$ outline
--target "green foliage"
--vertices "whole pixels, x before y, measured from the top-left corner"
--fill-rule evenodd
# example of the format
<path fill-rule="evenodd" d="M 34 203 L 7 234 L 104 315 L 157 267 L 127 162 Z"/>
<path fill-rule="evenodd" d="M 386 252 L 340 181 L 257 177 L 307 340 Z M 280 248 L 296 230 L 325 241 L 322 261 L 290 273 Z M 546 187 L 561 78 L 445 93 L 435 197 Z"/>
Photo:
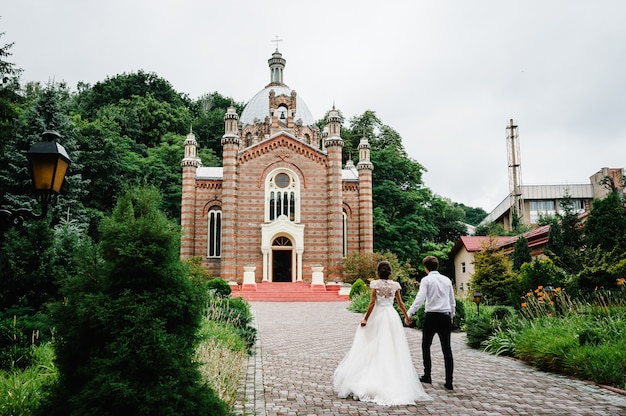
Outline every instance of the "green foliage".
<path fill-rule="evenodd" d="M 365 284 L 361 278 L 358 278 L 352 285 L 349 294 L 349 299 L 352 300 L 355 296 L 360 296 L 367 293 L 369 290 L 368 285 Z"/>
<path fill-rule="evenodd" d="M 365 282 L 377 278 L 377 268 L 379 262 L 385 260 L 390 262 L 392 267 L 392 272 L 391 279 L 398 280 L 398 276 L 402 275 L 407 276 L 407 270 L 401 266 L 396 256 L 390 252 L 382 253 L 378 252 L 370 253 L 366 253 L 350 252 L 344 260 L 344 270 L 343 279 L 344 283 L 354 284 L 359 279 Z"/>
<path fill-rule="evenodd" d="M 205 339 L 215 337 L 209 329 L 207 332 L 207 326 L 220 329 L 228 334 L 236 335 L 236 337 L 227 336 L 228 343 L 231 345 L 243 346 L 243 351 L 250 352 L 256 340 L 256 329 L 252 324 L 252 316 L 249 303 L 241 298 L 232 298 L 222 297 L 210 292 L 203 327 L 200 333 L 201 338 Z M 235 348 L 231 346 L 229 349 L 240 350 L 239 346 Z"/>
<path fill-rule="evenodd" d="M 626 311 L 620 287 L 616 294 L 609 291 L 597 291 L 594 295 L 578 299 L 572 299 L 561 290 L 551 296 L 539 287 L 526 296 L 522 308 L 523 316 L 514 314 L 511 309 L 500 319 L 495 319 L 499 314 L 497 307 L 485 307 L 481 312 L 482 322 L 477 322 L 476 316 L 468 319 L 467 330 L 468 344 L 476 348 L 483 348 L 489 353 L 511 355 L 541 369 L 571 375 L 579 378 L 613 386 L 623 389 L 626 385 L 626 365 L 615 363 L 624 363 L 626 355 L 623 346 L 626 341 Z"/>
<path fill-rule="evenodd" d="M 347 308 L 349 310 L 353 312 L 360 313 L 366 313 L 370 300 L 370 292 L 365 293 L 359 294 L 351 298 L 350 299 L 350 303 Z"/>
<path fill-rule="evenodd" d="M 578 212 L 574 210 L 573 202 L 570 196 L 566 195 L 559 203 L 561 209 L 556 218 L 550 225 L 548 240 L 544 251 L 547 256 L 554 261 L 555 265 L 560 268 L 571 274 L 578 273 L 582 267 L 582 263 L 580 254 L 583 243 L 581 230 L 582 226 Z"/>
<path fill-rule="evenodd" d="M 516 241 L 514 246 L 514 250 L 512 256 L 512 269 L 516 271 L 520 270 L 523 264 L 531 262 L 532 258 L 528 242 L 528 241 L 522 234 Z"/>
<path fill-rule="evenodd" d="M 225 298 L 231 296 L 232 290 L 228 282 L 220 278 L 213 278 L 206 283 L 208 290 L 214 292 L 218 296 Z"/>
<path fill-rule="evenodd" d="M 467 344 L 473 348 L 480 348 L 489 338 L 495 330 L 495 326 L 490 316 L 484 313 L 484 314 L 473 317 L 467 319 L 466 324 Z"/>
<path fill-rule="evenodd" d="M 479 236 L 503 236 L 507 234 L 504 229 L 501 225 L 494 222 L 490 222 L 485 224 L 477 226 L 475 230 L 474 235 Z"/>
<path fill-rule="evenodd" d="M 41 412 L 46 415 L 111 414 L 119 413 L 177 415 L 226 414 L 226 407 L 208 386 L 202 386 L 198 363 L 193 360 L 199 340 L 197 333 L 205 310 L 206 291 L 188 278 L 178 253 L 179 230 L 158 210 L 161 200 L 159 192 L 153 188 L 131 188 L 120 198 L 112 214 L 103 220 L 101 245 L 105 261 L 101 273 L 95 275 L 95 283 L 79 274 L 64 281 L 63 293 L 67 301 L 54 305 L 53 314 L 59 340 L 55 343 L 57 363 L 61 376 L 49 399 L 43 406 Z"/>
<path fill-rule="evenodd" d="M 40 309 L 48 300 L 56 295 L 58 290 L 57 279 L 63 270 L 56 267 L 58 256 L 54 243 L 54 233 L 45 219 L 24 224 L 21 228 L 13 229 L 7 232 L 3 247 L 3 252 L 0 258 L 0 268 L 2 275 L 0 282 L 0 311 L 10 308 L 28 306 L 36 310 Z"/>
<path fill-rule="evenodd" d="M 501 304 L 507 304 L 512 305 L 519 291 L 519 276 L 512 272 L 511 267 L 511 263 L 508 257 L 497 248 L 497 240 L 491 238 L 475 256 L 474 260 L 475 266 L 475 272 L 472 278 L 472 287 L 482 293 L 483 300 L 492 305 Z"/>
<path fill-rule="evenodd" d="M 190 101 L 174 90 L 169 82 L 159 77 L 153 73 L 147 73 L 141 70 L 135 73 L 116 75 L 96 84 L 91 87 L 87 86 L 81 93 L 77 100 L 80 111 L 90 117 L 95 116 L 98 110 L 108 105 L 114 105 L 123 100 L 129 100 L 135 97 L 141 97 L 152 96 L 156 101 L 170 103 L 177 107 L 185 107 Z"/>
<path fill-rule="evenodd" d="M 184 261 L 188 268 L 190 278 L 191 278 L 200 282 L 205 282 L 211 279 L 212 277 L 209 270 L 202 266 L 202 256 L 196 256 L 185 259 Z"/>
<path fill-rule="evenodd" d="M 0 371 L 0 414 L 13 416 L 30 415 L 34 414 L 46 392 L 47 388 L 55 383 L 58 376 L 58 372 L 54 366 L 53 361 L 53 348 L 48 342 L 39 346 L 32 346 L 30 354 L 33 358 L 33 362 L 31 366 L 22 371 L 14 369 L 9 371 Z"/>
<path fill-rule="evenodd" d="M 475 226 L 479 226 L 478 225 L 488 214 L 483 208 L 475 207 L 469 207 L 461 203 L 454 203 L 453 206 L 461 208 L 464 212 L 465 223 Z"/>
<path fill-rule="evenodd" d="M 611 193 L 603 199 L 595 199 L 592 203 L 592 207 L 584 227 L 584 238 L 586 247 L 589 248 L 599 247 L 600 249 L 608 252 L 617 249 L 622 252 L 626 251 L 626 211 L 620 198 L 616 193 Z"/>
<path fill-rule="evenodd" d="M 415 265 L 419 265 L 426 252 L 433 249 L 432 245 L 445 246 L 467 232 L 464 223 L 464 211 L 448 201 L 433 194 L 423 183 L 424 166 L 409 158 L 402 144 L 402 137 L 392 128 L 384 124 L 373 111 L 369 110 L 350 119 L 350 126 L 342 129 L 341 133 L 345 143 L 343 151 L 344 160 L 353 155 L 359 154 L 358 147 L 361 137 L 367 137 L 371 145 L 371 160 L 375 167 L 373 172 L 374 250 L 378 252 L 392 252 L 403 262 Z M 440 246 L 433 250 L 441 250 Z"/>
<path fill-rule="evenodd" d="M 523 264 L 520 271 L 521 283 L 521 291 L 526 292 L 532 290 L 539 286 L 546 286 L 549 282 L 555 287 L 563 286 L 565 282 L 566 277 L 562 270 L 556 267 L 556 266 L 552 260 L 548 258 L 535 258 L 532 262 Z"/>
<path fill-rule="evenodd" d="M 28 307 L 10 309 L 0 314 L 0 370 L 24 369 L 31 365 L 34 357 L 32 356 L 33 346 L 41 343 L 50 341 L 52 332 L 48 316 L 41 313 L 35 313 L 33 309 Z"/>
<path fill-rule="evenodd" d="M 622 251 L 619 247 L 607 251 L 599 246 L 587 247 L 581 254 L 583 265 L 580 271 L 573 282 L 572 286 L 585 292 L 591 292 L 598 289 L 615 287 L 615 275 L 611 272 L 619 270 L 617 268 L 620 263 L 626 256 L 626 252 Z"/>

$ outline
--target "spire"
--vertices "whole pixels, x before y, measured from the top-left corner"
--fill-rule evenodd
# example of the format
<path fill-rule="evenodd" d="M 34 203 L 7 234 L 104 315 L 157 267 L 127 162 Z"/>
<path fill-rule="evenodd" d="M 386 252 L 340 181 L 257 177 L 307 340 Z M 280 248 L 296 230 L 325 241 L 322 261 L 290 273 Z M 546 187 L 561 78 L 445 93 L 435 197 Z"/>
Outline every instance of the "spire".
<path fill-rule="evenodd" d="M 283 78 L 283 73 L 286 62 L 286 60 L 282 58 L 282 54 L 278 51 L 278 47 L 268 61 L 269 66 L 271 74 L 270 83 L 268 86 L 275 85 L 284 85 Z"/>

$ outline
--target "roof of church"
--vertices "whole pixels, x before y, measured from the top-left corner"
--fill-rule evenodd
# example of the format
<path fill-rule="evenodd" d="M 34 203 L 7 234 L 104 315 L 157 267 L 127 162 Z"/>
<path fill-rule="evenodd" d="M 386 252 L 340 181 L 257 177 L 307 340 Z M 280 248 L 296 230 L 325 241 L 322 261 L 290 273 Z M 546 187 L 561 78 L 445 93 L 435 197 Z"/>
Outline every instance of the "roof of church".
<path fill-rule="evenodd" d="M 270 116 L 269 109 L 269 92 L 274 89 L 276 96 L 285 95 L 290 96 L 292 90 L 288 86 L 284 85 L 274 85 L 266 87 L 255 95 L 248 103 L 241 114 L 240 121 L 243 125 L 253 124 L 255 118 L 262 122 L 266 119 L 265 118 Z M 297 94 L 296 99 L 296 111 L 294 120 L 302 119 L 303 126 L 313 125 L 315 121 L 308 107 L 301 97 Z"/>
<path fill-rule="evenodd" d="M 271 76 L 270 77 L 270 83 L 250 100 L 245 107 L 241 115 L 239 120 L 242 125 L 249 125 L 254 124 L 255 119 L 263 122 L 266 117 L 270 117 L 269 108 L 269 93 L 273 89 L 276 97 L 283 95 L 291 96 L 292 89 L 283 82 L 283 72 L 286 61 L 282 58 L 282 54 L 276 50 L 268 62 L 270 67 Z M 296 94 L 296 111 L 294 121 L 301 119 L 304 126 L 309 126 L 314 125 L 315 121 L 309 109 L 306 104 L 300 96 Z"/>
<path fill-rule="evenodd" d="M 196 173 L 196 179 L 205 180 L 223 180 L 223 167 L 206 167 L 202 166 L 197 168 Z M 348 163 L 344 169 L 342 169 L 342 180 L 347 181 L 358 181 L 359 178 L 357 169 L 355 168 L 353 164 Z"/>

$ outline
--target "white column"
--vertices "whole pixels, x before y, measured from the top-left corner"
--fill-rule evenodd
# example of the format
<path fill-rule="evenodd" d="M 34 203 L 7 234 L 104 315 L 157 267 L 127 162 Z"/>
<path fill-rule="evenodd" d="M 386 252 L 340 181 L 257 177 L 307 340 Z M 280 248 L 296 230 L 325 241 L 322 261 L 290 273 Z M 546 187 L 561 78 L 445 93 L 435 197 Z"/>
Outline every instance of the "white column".
<path fill-rule="evenodd" d="M 297 274 L 297 279 L 298 283 L 303 281 L 302 268 L 302 257 L 303 251 L 304 250 L 300 249 L 295 251 L 296 252 Z"/>
<path fill-rule="evenodd" d="M 269 273 L 269 251 L 264 249 L 263 254 L 263 277 L 262 281 L 265 282 L 269 281 L 268 279 Z"/>

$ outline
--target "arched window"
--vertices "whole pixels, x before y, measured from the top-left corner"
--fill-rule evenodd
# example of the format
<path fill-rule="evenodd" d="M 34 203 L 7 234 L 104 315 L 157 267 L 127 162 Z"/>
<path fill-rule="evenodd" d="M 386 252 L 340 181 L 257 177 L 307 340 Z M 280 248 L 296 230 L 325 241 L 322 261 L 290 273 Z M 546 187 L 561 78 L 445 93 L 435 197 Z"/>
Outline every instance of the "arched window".
<path fill-rule="evenodd" d="M 348 232 L 347 227 L 347 215 L 345 211 L 343 211 L 342 219 L 343 221 L 342 231 L 343 241 L 343 257 L 345 258 L 347 255 Z"/>
<path fill-rule="evenodd" d="M 281 104 L 277 109 L 278 121 L 281 123 L 286 123 L 287 119 L 288 111 L 288 107 L 283 104 Z"/>
<path fill-rule="evenodd" d="M 246 135 L 246 141 L 245 139 L 246 147 L 250 147 L 253 143 L 252 142 L 252 135 L 249 131 Z"/>
<path fill-rule="evenodd" d="M 214 206 L 209 209 L 207 217 L 208 221 L 208 227 L 207 256 L 210 258 L 219 258 L 221 255 L 221 219 L 222 213 L 220 207 Z"/>
<path fill-rule="evenodd" d="M 297 176 L 292 172 L 286 169 L 280 169 L 269 173 L 265 188 L 267 201 L 265 218 L 266 222 L 271 222 L 283 215 L 290 221 L 300 222 L 299 195 L 299 182 Z"/>

